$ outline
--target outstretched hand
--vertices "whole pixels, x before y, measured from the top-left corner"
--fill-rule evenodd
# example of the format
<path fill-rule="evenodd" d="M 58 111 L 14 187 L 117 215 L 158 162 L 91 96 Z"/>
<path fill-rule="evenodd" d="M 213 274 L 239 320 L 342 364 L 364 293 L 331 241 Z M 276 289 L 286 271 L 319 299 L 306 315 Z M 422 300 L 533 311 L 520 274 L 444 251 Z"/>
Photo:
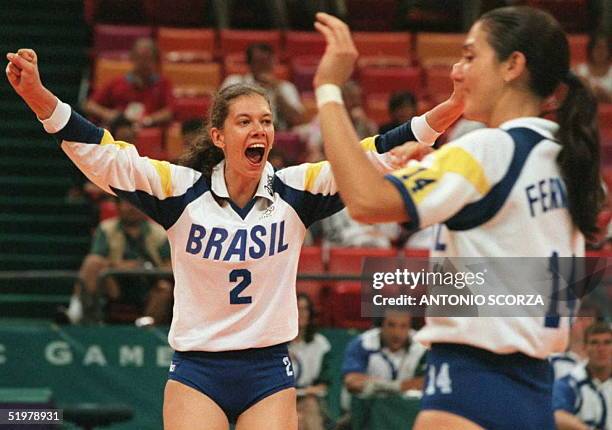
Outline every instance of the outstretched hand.
<path fill-rule="evenodd" d="M 32 49 L 21 49 L 16 53 L 8 53 L 7 58 L 9 62 L 6 68 L 6 74 L 11 85 L 20 96 L 24 98 L 32 94 L 39 92 L 43 89 L 39 74 L 37 62 L 37 55 Z"/>
<path fill-rule="evenodd" d="M 351 75 L 353 71 L 355 62 L 358 56 L 358 52 L 352 40 L 349 28 L 346 24 L 339 19 L 331 15 L 320 12 L 316 14 L 315 28 L 325 37 L 327 45 L 326 49 L 322 57 L 313 80 L 313 85 L 315 89 L 324 84 L 331 84 L 339 86 L 344 85 Z"/>

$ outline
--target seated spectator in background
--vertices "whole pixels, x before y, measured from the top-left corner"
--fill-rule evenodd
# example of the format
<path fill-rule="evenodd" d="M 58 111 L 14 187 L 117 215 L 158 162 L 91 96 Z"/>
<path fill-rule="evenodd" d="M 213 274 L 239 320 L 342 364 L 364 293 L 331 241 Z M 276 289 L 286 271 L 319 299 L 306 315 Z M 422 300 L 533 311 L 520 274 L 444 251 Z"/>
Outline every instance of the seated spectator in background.
<path fill-rule="evenodd" d="M 249 46 L 246 51 L 247 63 L 251 72 L 243 76 L 235 74 L 227 77 L 222 84 L 221 89 L 233 84 L 244 83 L 256 83 L 266 89 L 267 95 L 271 103 L 275 125 L 275 129 L 278 131 L 286 130 L 303 122 L 303 118 L 304 108 L 297 89 L 293 83 L 283 80 L 278 79 L 274 74 L 274 60 L 275 58 L 273 49 L 269 44 L 257 43 Z"/>
<path fill-rule="evenodd" d="M 590 87 L 599 101 L 605 103 L 612 103 L 612 38 L 608 37 L 602 33 L 596 33 L 591 35 L 587 47 L 587 62 L 578 65 L 575 70 L 576 74 L 584 80 Z"/>
<path fill-rule="evenodd" d="M 313 303 L 308 295 L 301 293 L 298 297 L 298 336 L 289 344 L 289 351 L 296 380 L 298 417 L 298 430 L 324 430 L 323 418 L 321 410 L 320 399 L 327 394 L 327 387 L 330 379 L 328 354 L 331 349 L 329 341 L 322 335 L 316 332 L 316 326 L 313 321 L 315 316 Z"/>
<path fill-rule="evenodd" d="M 132 303 L 143 304 L 141 294 L 143 290 L 147 291 L 144 307 L 142 314 L 153 318 L 156 323 L 167 323 L 170 319 L 170 306 L 172 299 L 172 283 L 165 279 L 154 281 L 150 278 L 143 278 L 128 276 L 107 278 L 104 287 L 104 291 L 98 291 L 97 280 L 102 271 L 109 269 L 118 269 L 122 270 L 155 268 L 170 269 L 170 250 L 165 230 L 157 224 L 147 219 L 145 215 L 127 201 L 118 200 L 118 217 L 106 220 L 99 224 L 94 235 L 91 249 L 82 264 L 79 273 L 85 287 L 85 292 L 77 285 L 66 314 L 71 323 L 86 322 L 98 322 L 101 318 L 98 299 L 102 293 L 111 301 L 126 301 Z"/>
<path fill-rule="evenodd" d="M 412 335 L 411 327 L 412 319 L 410 314 L 403 311 L 387 310 L 384 317 L 380 328 L 374 328 L 365 332 L 350 342 L 346 349 L 342 369 L 344 377 L 344 386 L 351 394 L 372 395 L 378 393 L 399 393 L 413 389 L 420 390 L 423 386 L 425 363 L 425 347 L 411 339 Z"/>
<path fill-rule="evenodd" d="M 586 343 L 584 339 L 585 330 L 597 321 L 597 313 L 595 309 L 588 308 L 583 305 L 580 310 L 579 315 L 574 318 L 570 329 L 568 348 L 565 352 L 551 355 L 549 359 L 553 368 L 555 380 L 563 378 L 571 372 L 576 366 L 583 365 L 587 360 Z"/>
<path fill-rule="evenodd" d="M 91 98 L 87 100 L 84 109 L 87 114 L 107 126 L 115 119 L 122 114 L 137 127 L 163 126 L 171 120 L 173 115 L 172 109 L 173 101 L 171 83 L 159 74 L 159 53 L 153 40 L 146 38 L 141 38 L 136 41 L 131 51 L 132 71 L 124 76 L 114 79 L 102 88 L 97 88 Z"/>
<path fill-rule="evenodd" d="M 202 131 L 203 121 L 202 119 L 195 118 L 184 121 L 181 125 L 181 133 L 184 147 L 187 148 L 191 147 L 193 141 L 201 135 Z"/>
<path fill-rule="evenodd" d="M 555 421 L 559 430 L 607 430 L 612 429 L 612 330 L 607 323 L 602 322 L 591 325 L 587 328 L 584 335 L 585 347 L 588 359 L 587 363 L 576 367 L 565 377 L 555 381 L 553 388 L 553 406 L 555 413 Z"/>
<path fill-rule="evenodd" d="M 417 115 L 417 101 L 415 97 L 411 92 L 405 91 L 397 91 L 391 95 L 388 104 L 388 110 L 391 121 L 383 125 L 379 129 L 379 134 L 382 134 L 406 122 Z"/>
<path fill-rule="evenodd" d="M 378 134 L 375 122 L 368 118 L 363 107 L 363 96 L 361 88 L 357 82 L 349 81 L 343 86 L 342 91 L 343 100 L 348 111 L 358 136 L 361 139 Z M 326 159 L 323 150 L 323 143 L 318 114 L 310 122 L 294 129 L 294 130 L 306 144 L 307 153 L 306 158 L 306 162 L 316 162 Z"/>
<path fill-rule="evenodd" d="M 322 239 L 333 247 L 362 247 L 391 248 L 394 242 L 399 239 L 401 231 L 399 224 L 395 223 L 371 224 L 363 224 L 358 222 L 351 218 L 347 208 L 321 221 Z"/>

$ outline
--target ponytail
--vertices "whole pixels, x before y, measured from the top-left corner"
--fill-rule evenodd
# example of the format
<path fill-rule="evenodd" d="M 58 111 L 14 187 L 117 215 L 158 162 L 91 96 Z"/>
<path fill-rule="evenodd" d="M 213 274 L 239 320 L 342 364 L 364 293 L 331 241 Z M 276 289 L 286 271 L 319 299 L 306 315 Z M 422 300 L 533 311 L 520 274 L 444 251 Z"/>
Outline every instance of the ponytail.
<path fill-rule="evenodd" d="M 569 72 L 565 79 L 568 89 L 566 97 L 557 112 L 557 120 L 560 126 L 556 137 L 562 145 L 557 161 L 560 167 L 561 173 L 567 188 L 569 211 L 573 222 L 587 238 L 592 238 L 597 232 L 596 221 L 604 200 L 604 194 L 601 182 L 599 136 L 597 122 L 597 103 L 593 94 L 574 73 Z"/>

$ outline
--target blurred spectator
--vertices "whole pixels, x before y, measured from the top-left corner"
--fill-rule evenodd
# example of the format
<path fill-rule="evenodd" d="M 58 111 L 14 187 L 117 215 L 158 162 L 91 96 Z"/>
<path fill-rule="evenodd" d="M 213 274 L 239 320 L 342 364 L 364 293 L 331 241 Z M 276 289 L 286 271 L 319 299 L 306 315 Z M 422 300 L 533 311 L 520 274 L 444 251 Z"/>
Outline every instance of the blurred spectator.
<path fill-rule="evenodd" d="M 555 380 L 563 378 L 567 375 L 577 366 L 583 364 L 587 361 L 586 343 L 584 339 L 585 330 L 597 321 L 597 314 L 596 310 L 582 306 L 579 315 L 573 319 L 570 331 L 568 348 L 564 353 L 552 354 L 549 358 L 553 368 Z"/>
<path fill-rule="evenodd" d="M 410 314 L 403 311 L 387 310 L 384 317 L 380 328 L 374 328 L 365 332 L 350 342 L 346 349 L 342 369 L 345 387 L 351 394 L 372 395 L 378 393 L 399 393 L 413 389 L 422 390 L 425 365 L 425 347 L 411 339 L 412 334 L 411 329 L 412 318 Z"/>
<path fill-rule="evenodd" d="M 172 284 L 167 280 L 150 281 L 152 279 L 128 276 L 107 278 L 102 291 L 98 291 L 97 280 L 102 271 L 109 269 L 120 269 L 120 270 L 157 268 L 170 269 L 170 250 L 165 230 L 157 224 L 147 219 L 145 215 L 124 199 L 118 202 L 118 217 L 102 221 L 96 230 L 90 252 L 82 263 L 79 274 L 85 285 L 85 292 L 77 285 L 66 314 L 71 323 L 86 322 L 96 322 L 100 320 L 99 297 L 102 293 L 112 302 L 120 301 L 139 304 L 143 302 L 140 292 L 147 291 L 143 315 L 152 317 L 156 323 L 167 323 L 170 318 L 170 304 L 172 300 Z"/>
<path fill-rule="evenodd" d="M 95 89 L 95 94 L 85 103 L 85 113 L 107 125 L 122 114 L 137 127 L 149 127 L 167 124 L 172 118 L 172 88 L 170 82 L 159 74 L 159 53 L 153 40 L 146 38 L 141 38 L 136 41 L 131 51 L 132 71 L 124 76 L 115 79 L 102 88 Z"/>
<path fill-rule="evenodd" d="M 305 294 L 298 294 L 298 321 L 299 329 L 297 337 L 290 343 L 289 350 L 295 375 L 298 400 L 297 404 L 298 412 L 298 430 L 324 430 L 320 399 L 326 395 L 330 377 L 329 372 L 329 352 L 331 348 L 329 341 L 322 335 L 316 332 L 314 308 L 313 303 L 309 296 Z"/>
<path fill-rule="evenodd" d="M 587 328 L 584 335 L 585 347 L 588 359 L 587 363 L 576 367 L 564 378 L 555 381 L 553 388 L 553 406 L 555 413 L 555 421 L 559 430 L 587 430 L 591 429 L 602 430 L 608 430 L 612 428 L 612 380 L 612 330 L 607 323 L 602 322 L 591 325 Z"/>
<path fill-rule="evenodd" d="M 410 91 L 397 91 L 391 95 L 388 104 L 388 110 L 391 121 L 383 125 L 379 129 L 379 134 L 382 134 L 406 122 L 417 115 L 417 102 L 415 97 Z"/>
<path fill-rule="evenodd" d="M 612 103 L 612 38 L 608 37 L 602 33 L 593 33 L 590 38 L 587 47 L 587 62 L 576 66 L 576 74 L 582 78 L 591 88 L 599 101 L 605 103 Z"/>
<path fill-rule="evenodd" d="M 401 229 L 397 223 L 369 224 L 362 224 L 352 219 L 347 209 L 343 210 L 321 221 L 322 233 L 322 238 L 333 247 L 362 247 L 391 248 L 394 241 L 398 240 L 401 232 Z"/>
<path fill-rule="evenodd" d="M 358 136 L 361 139 L 377 134 L 377 127 L 375 123 L 367 117 L 363 105 L 363 96 L 361 88 L 355 81 L 348 81 L 342 89 L 342 93 L 344 102 Z M 307 151 L 306 162 L 316 162 L 325 159 L 323 151 L 323 144 L 318 114 L 308 123 L 293 129 L 298 134 L 302 140 L 306 142 Z"/>
<path fill-rule="evenodd" d="M 268 160 L 277 171 L 283 168 L 289 166 L 284 152 L 280 148 L 273 147 L 270 152 Z"/>
<path fill-rule="evenodd" d="M 243 76 L 235 74 L 227 77 L 222 84 L 221 89 L 233 84 L 244 83 L 254 83 L 258 84 L 266 89 L 268 97 L 271 103 L 275 124 L 276 130 L 285 130 L 302 123 L 304 110 L 298 91 L 294 84 L 290 82 L 276 78 L 274 74 L 274 61 L 275 59 L 273 47 L 268 44 L 262 43 L 257 43 L 249 46 L 246 51 L 247 63 L 251 72 Z"/>
<path fill-rule="evenodd" d="M 197 137 L 202 133 L 203 121 L 200 119 L 195 118 L 184 121 L 181 125 L 181 133 L 183 140 L 183 144 L 185 148 L 190 147 Z"/>

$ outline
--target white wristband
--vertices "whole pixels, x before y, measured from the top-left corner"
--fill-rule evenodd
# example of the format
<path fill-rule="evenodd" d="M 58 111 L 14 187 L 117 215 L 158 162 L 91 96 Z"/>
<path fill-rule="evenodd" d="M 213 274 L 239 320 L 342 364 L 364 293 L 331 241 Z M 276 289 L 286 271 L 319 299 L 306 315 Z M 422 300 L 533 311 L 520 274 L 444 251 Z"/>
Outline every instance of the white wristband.
<path fill-rule="evenodd" d="M 69 104 L 64 103 L 57 99 L 57 104 L 51 116 L 44 120 L 39 120 L 43 125 L 46 132 L 52 134 L 56 133 L 65 127 L 69 120 L 71 115 L 71 108 Z"/>
<path fill-rule="evenodd" d="M 419 142 L 426 144 L 430 146 L 433 146 L 437 138 L 442 134 L 433 129 L 428 123 L 426 119 L 426 114 L 421 115 L 413 118 L 411 122 L 411 129 L 413 133 Z"/>
<path fill-rule="evenodd" d="M 318 108 L 321 108 L 324 104 L 332 102 L 340 104 L 344 104 L 342 96 L 341 88 L 336 85 L 332 84 L 324 84 L 316 88 L 315 92 L 315 96 Z"/>

